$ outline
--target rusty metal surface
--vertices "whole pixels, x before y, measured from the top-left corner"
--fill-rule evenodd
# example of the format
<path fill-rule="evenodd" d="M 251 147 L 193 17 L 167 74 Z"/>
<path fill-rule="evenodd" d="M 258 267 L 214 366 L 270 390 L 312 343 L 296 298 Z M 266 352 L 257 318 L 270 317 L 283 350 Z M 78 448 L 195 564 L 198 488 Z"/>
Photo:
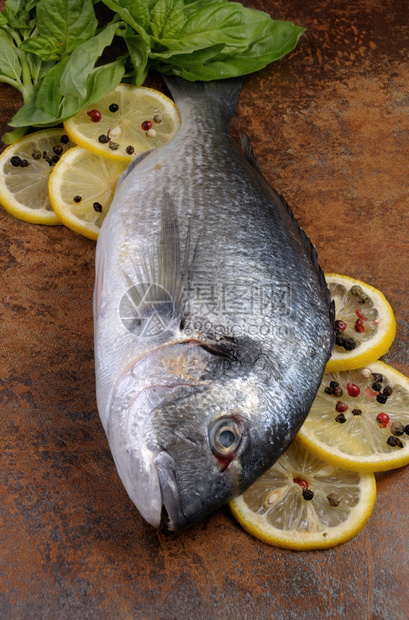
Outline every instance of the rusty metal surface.
<path fill-rule="evenodd" d="M 94 243 L 61 227 L 49 228 L 21 223 L 0 210 L 1 347 L 0 352 L 0 613 L 1 619 L 146 619 L 233 618 L 316 619 L 361 618 L 401 620 L 409 616 L 407 605 L 409 552 L 407 542 L 409 469 L 378 475 L 378 496 L 373 516 L 358 538 L 329 551 L 293 552 L 269 547 L 247 535 L 224 508 L 181 535 L 164 535 L 143 522 L 120 485 L 96 409 L 94 393 L 92 311 Z M 315 2 L 296 0 L 250 0 L 245 4 L 266 10 L 276 18 L 289 19 L 308 28 L 295 53 L 248 79 L 232 128 L 249 134 L 261 167 L 268 180 L 287 198 L 300 222 L 317 247 L 323 269 L 362 278 L 386 293 L 398 319 L 398 336 L 385 361 L 409 374 L 409 291 L 408 224 L 409 202 L 409 22 L 406 0 L 338 0 Z M 18 106 L 14 90 L 1 84 L 1 130 Z"/>

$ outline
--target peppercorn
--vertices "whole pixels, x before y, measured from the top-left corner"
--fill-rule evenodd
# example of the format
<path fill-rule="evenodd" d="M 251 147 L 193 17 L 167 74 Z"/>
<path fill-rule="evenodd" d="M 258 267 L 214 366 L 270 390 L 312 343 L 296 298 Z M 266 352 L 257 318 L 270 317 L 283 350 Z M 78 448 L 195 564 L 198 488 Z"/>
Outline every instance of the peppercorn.
<path fill-rule="evenodd" d="M 347 350 L 347 351 L 355 349 L 356 345 L 356 343 L 354 339 L 352 338 L 346 338 L 343 347 L 344 345 L 345 350 Z"/>
<path fill-rule="evenodd" d="M 361 319 L 357 319 L 354 325 L 354 329 L 357 333 L 361 333 L 365 332 L 365 327 Z"/>
<path fill-rule="evenodd" d="M 87 111 L 87 114 L 92 122 L 98 122 L 101 120 L 102 116 L 100 111 L 96 109 L 94 109 L 90 111 Z"/>
<path fill-rule="evenodd" d="M 108 143 L 109 141 L 108 135 L 102 134 L 98 137 L 98 141 L 103 144 Z"/>
<path fill-rule="evenodd" d="M 314 492 L 312 490 L 308 489 L 303 489 L 302 494 L 304 499 L 308 501 L 312 500 L 314 496 Z"/>
<path fill-rule="evenodd" d="M 69 137 L 65 134 L 61 136 L 60 141 L 63 144 L 68 144 L 69 140 Z"/>
<path fill-rule="evenodd" d="M 343 347 L 344 347 L 345 341 L 345 340 L 344 336 L 340 335 L 336 335 L 336 345 Z"/>
<path fill-rule="evenodd" d="M 344 412 L 348 410 L 348 405 L 345 403 L 341 401 L 337 401 L 335 408 L 337 412 Z"/>
<path fill-rule="evenodd" d="M 405 434 L 409 435 L 409 424 L 405 426 Z"/>
<path fill-rule="evenodd" d="M 346 422 L 346 418 L 344 414 L 345 413 L 340 413 L 335 417 L 335 421 L 342 424 Z"/>
<path fill-rule="evenodd" d="M 151 120 L 146 120 L 142 122 L 141 127 L 144 131 L 148 131 L 152 126 L 153 124 Z"/>
<path fill-rule="evenodd" d="M 99 213 L 101 213 L 103 208 L 102 209 L 102 205 L 98 202 L 94 202 L 93 205 L 94 210 Z"/>
<path fill-rule="evenodd" d="M 385 428 L 387 427 L 389 422 L 389 418 L 388 414 L 382 412 L 377 415 L 376 420 L 380 428 Z"/>
<path fill-rule="evenodd" d="M 355 416 L 362 415 L 362 410 L 357 408 L 352 410 L 352 414 Z"/>
<path fill-rule="evenodd" d="M 336 507 L 340 504 L 341 500 L 340 496 L 333 492 L 327 495 L 327 496 L 330 506 L 335 507 Z"/>
<path fill-rule="evenodd" d="M 161 118 L 160 114 L 155 114 L 153 118 L 154 122 L 158 124 L 160 124 L 162 121 L 162 116 Z"/>
<path fill-rule="evenodd" d="M 388 398 L 389 397 L 385 394 L 381 393 L 376 396 L 377 403 L 378 401 L 381 404 L 385 404 Z"/>
<path fill-rule="evenodd" d="M 330 387 L 333 389 L 339 386 L 339 382 L 335 381 L 330 381 Z"/>
<path fill-rule="evenodd" d="M 388 385 L 383 389 L 383 393 L 389 397 L 393 392 L 393 388 L 389 385 Z"/>
<path fill-rule="evenodd" d="M 403 448 L 404 446 L 402 442 L 398 437 L 391 435 L 388 439 L 386 443 L 390 446 L 392 447 L 396 447 Z"/>
<path fill-rule="evenodd" d="M 395 436 L 400 436 L 404 434 L 405 430 L 405 428 L 402 423 L 398 422 L 393 422 L 391 425 L 390 429 L 392 434 Z"/>
<path fill-rule="evenodd" d="M 381 383 L 383 382 L 383 375 L 378 373 L 372 373 L 372 375 L 374 379 L 374 381 Z"/>
<path fill-rule="evenodd" d="M 343 392 L 342 388 L 338 386 L 339 387 L 335 387 L 332 392 L 333 396 L 337 397 L 338 398 L 342 396 Z"/>
<path fill-rule="evenodd" d="M 379 392 L 382 390 L 382 385 L 378 382 L 374 381 L 376 382 L 373 382 L 372 387 L 373 390 Z"/>
<path fill-rule="evenodd" d="M 301 477 L 297 477 L 293 479 L 293 481 L 296 485 L 297 484 L 304 489 L 307 489 L 308 487 L 308 482 L 302 478 Z"/>
<path fill-rule="evenodd" d="M 57 155 L 53 155 L 51 159 L 51 160 L 53 163 L 57 163 L 59 161 L 60 157 Z"/>
<path fill-rule="evenodd" d="M 132 145 L 128 145 L 126 148 L 126 153 L 130 155 L 132 155 L 134 152 L 134 147 Z"/>
<path fill-rule="evenodd" d="M 348 396 L 355 397 L 359 396 L 360 392 L 360 389 L 358 385 L 349 383 L 347 385 Z"/>
<path fill-rule="evenodd" d="M 336 320 L 334 326 L 335 324 L 335 329 L 340 331 L 341 332 L 345 331 L 347 325 L 344 321 L 340 320 Z"/>
<path fill-rule="evenodd" d="M 63 152 L 63 147 L 60 145 L 55 145 L 53 148 L 53 152 L 57 155 L 61 155 Z"/>
<path fill-rule="evenodd" d="M 109 144 L 109 148 L 112 150 L 118 150 L 119 146 L 119 144 L 115 142 L 111 141 Z"/>
<path fill-rule="evenodd" d="M 332 394 L 332 390 L 333 391 L 331 387 L 326 387 L 324 390 L 325 393 L 328 394 Z"/>
<path fill-rule="evenodd" d="M 41 151 L 37 149 L 34 149 L 31 155 L 34 160 L 38 160 L 41 159 Z"/>
<path fill-rule="evenodd" d="M 30 165 L 27 159 L 22 159 L 20 163 L 20 167 L 26 167 Z"/>
<path fill-rule="evenodd" d="M 82 198 L 82 197 L 78 195 L 74 197 L 73 200 L 76 204 L 77 203 L 81 202 Z"/>
<path fill-rule="evenodd" d="M 369 368 L 365 368 L 363 369 L 362 369 L 361 373 L 360 373 L 363 378 L 368 379 L 371 375 L 372 374 Z"/>
<path fill-rule="evenodd" d="M 109 105 L 109 111 L 113 113 L 117 112 L 119 108 L 119 105 L 115 103 L 113 103 Z"/>
<path fill-rule="evenodd" d="M 21 158 L 18 156 L 13 156 L 12 158 L 11 156 L 10 162 L 13 167 L 19 167 L 21 164 Z"/>
<path fill-rule="evenodd" d="M 362 303 L 364 303 L 369 299 L 368 296 L 359 285 L 353 285 L 350 290 L 351 294 L 358 298 L 358 300 Z"/>
<path fill-rule="evenodd" d="M 153 138 L 155 137 L 157 133 L 155 129 L 151 128 L 146 132 L 146 136 L 149 138 Z"/>

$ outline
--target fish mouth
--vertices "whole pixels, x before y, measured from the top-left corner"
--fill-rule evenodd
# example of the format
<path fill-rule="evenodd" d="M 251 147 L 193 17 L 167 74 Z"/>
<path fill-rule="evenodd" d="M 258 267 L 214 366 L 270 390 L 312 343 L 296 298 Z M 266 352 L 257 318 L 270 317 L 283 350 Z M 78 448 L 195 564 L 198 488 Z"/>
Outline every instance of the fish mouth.
<path fill-rule="evenodd" d="M 179 531 L 185 528 L 189 524 L 180 507 L 179 493 L 176 479 L 174 459 L 166 452 L 162 451 L 154 460 L 158 476 L 162 499 L 162 524 L 164 528 L 173 531 Z"/>

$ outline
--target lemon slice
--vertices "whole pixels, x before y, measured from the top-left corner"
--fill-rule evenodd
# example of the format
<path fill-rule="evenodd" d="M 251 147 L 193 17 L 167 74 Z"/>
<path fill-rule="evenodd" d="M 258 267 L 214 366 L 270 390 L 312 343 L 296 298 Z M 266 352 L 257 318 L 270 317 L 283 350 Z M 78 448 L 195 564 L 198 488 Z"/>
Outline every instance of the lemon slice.
<path fill-rule="evenodd" d="M 365 283 L 346 276 L 330 273 L 325 276 L 335 307 L 337 342 L 334 347 L 331 357 L 326 366 L 326 372 L 346 370 L 362 367 L 378 359 L 388 351 L 396 335 L 396 323 L 392 308 L 382 293 L 375 288 Z"/>
<path fill-rule="evenodd" d="M 128 167 L 126 162 L 109 160 L 81 147 L 74 147 L 63 156 L 55 167 L 49 179 L 49 194 L 52 207 L 61 221 L 70 229 L 91 239 L 97 239 L 101 225 L 109 209 L 117 183 L 121 174 Z"/>
<path fill-rule="evenodd" d="M 96 103 L 85 108 L 74 116 L 63 123 L 65 130 L 75 143 L 94 152 L 110 159 L 129 162 L 133 155 L 163 145 L 172 139 L 180 125 L 180 115 L 173 101 L 159 91 L 149 88 L 124 84 L 120 84 L 113 92 L 103 97 Z"/>
<path fill-rule="evenodd" d="M 303 448 L 296 439 L 278 461 L 248 489 L 242 495 L 230 502 L 230 507 L 237 520 L 250 533 L 268 544 L 295 550 L 306 550 L 328 548 L 345 542 L 359 533 L 372 513 L 376 496 L 376 484 L 374 475 L 343 470 L 324 462 Z"/>
<path fill-rule="evenodd" d="M 4 208 L 16 218 L 32 223 L 51 225 L 61 224 L 60 220 L 53 210 L 48 196 L 48 181 L 57 159 L 73 145 L 62 129 L 46 129 L 25 136 L 5 149 L 0 157 L 0 201 Z"/>
<path fill-rule="evenodd" d="M 388 365 L 378 361 L 370 364 L 368 368 L 325 374 L 315 400 L 308 416 L 298 435 L 299 440 L 316 455 L 332 464 L 346 469 L 362 471 L 385 471 L 409 464 L 409 379 Z"/>

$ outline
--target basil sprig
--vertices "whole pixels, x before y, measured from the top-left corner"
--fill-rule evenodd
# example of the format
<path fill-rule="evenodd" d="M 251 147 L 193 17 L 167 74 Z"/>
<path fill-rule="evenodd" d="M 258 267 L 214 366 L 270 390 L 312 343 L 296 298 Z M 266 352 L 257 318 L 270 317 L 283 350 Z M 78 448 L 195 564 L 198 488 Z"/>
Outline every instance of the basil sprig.
<path fill-rule="evenodd" d="M 304 29 L 289 22 L 273 20 L 267 13 L 244 7 L 241 3 L 222 0 L 105 0 L 94 2 L 90 0 L 7 0 L 4 11 L 0 13 L 0 81 L 10 84 L 22 92 L 24 103 L 9 123 L 17 129 L 2 137 L 7 144 L 25 133 L 29 127 L 49 127 L 57 124 L 113 90 L 122 80 L 141 85 L 150 70 L 181 76 L 188 80 L 211 80 L 249 74 L 282 57 L 293 49 Z M 103 19 L 97 20 L 94 5 L 106 5 Z M 112 51 L 122 49 L 119 56 Z"/>

